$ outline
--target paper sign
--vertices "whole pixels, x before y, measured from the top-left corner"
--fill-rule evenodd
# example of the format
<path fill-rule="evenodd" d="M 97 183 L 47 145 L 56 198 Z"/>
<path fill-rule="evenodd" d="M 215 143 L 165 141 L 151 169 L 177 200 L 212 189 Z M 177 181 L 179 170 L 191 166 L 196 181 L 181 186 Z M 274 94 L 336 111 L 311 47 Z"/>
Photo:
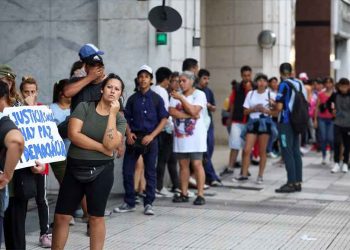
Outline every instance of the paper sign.
<path fill-rule="evenodd" d="M 51 110 L 46 106 L 23 106 L 21 107 L 17 107 L 5 108 L 3 112 L 6 115 L 10 117 L 10 118 L 20 130 L 25 140 L 25 145 L 23 154 L 16 168 L 17 169 L 34 166 L 36 160 L 42 163 L 48 163 L 66 160 L 66 151 L 64 143 L 58 132 L 58 130 Z"/>

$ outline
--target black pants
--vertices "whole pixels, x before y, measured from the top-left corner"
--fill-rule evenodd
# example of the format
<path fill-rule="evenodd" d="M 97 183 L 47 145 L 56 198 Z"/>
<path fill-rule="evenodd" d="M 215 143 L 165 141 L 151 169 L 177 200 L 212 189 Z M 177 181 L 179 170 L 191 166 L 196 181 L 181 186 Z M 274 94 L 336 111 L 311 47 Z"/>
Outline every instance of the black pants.
<path fill-rule="evenodd" d="M 340 149 L 342 142 L 344 146 L 343 161 L 343 162 L 347 164 L 349 161 L 350 141 L 350 127 L 341 127 L 334 124 L 334 161 L 335 163 L 339 163 L 340 159 Z"/>
<path fill-rule="evenodd" d="M 175 189 L 179 187 L 179 179 L 177 169 L 177 161 L 174 153 L 173 152 L 173 135 L 165 132 L 161 132 L 158 137 L 158 143 L 159 149 L 158 153 L 157 172 L 157 190 L 159 190 L 160 191 L 163 187 L 163 183 L 165 171 L 165 166 L 167 165 L 172 184 L 172 188 Z"/>
<path fill-rule="evenodd" d="M 35 197 L 38 210 L 39 221 L 40 229 L 40 236 L 44 234 L 48 233 L 49 227 L 49 210 L 48 203 L 46 195 L 46 187 L 47 175 L 36 174 L 35 177 L 37 189 L 37 193 L 36 197 Z"/>
<path fill-rule="evenodd" d="M 25 200 L 14 197 L 9 197 L 9 206 L 5 212 L 4 225 L 4 231 L 5 243 L 6 249 L 22 249 L 20 250 L 26 249 L 25 230 L 25 226 L 26 216 L 27 210 L 28 200 Z"/>

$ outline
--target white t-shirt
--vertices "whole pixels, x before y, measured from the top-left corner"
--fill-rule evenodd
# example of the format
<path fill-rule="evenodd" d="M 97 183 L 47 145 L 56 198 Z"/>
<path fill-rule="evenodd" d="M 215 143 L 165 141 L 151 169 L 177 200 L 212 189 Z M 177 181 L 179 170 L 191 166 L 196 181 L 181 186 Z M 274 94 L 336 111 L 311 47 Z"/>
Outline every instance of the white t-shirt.
<path fill-rule="evenodd" d="M 273 92 L 267 89 L 262 93 L 258 93 L 258 91 L 257 90 L 253 90 L 249 91 L 246 97 L 244 102 L 243 107 L 247 109 L 252 108 L 260 104 L 266 108 L 269 108 L 269 96 L 270 98 L 270 99 L 275 100 L 276 98 L 276 94 Z M 249 117 L 253 119 L 258 119 L 262 113 L 260 112 L 254 112 L 249 114 Z"/>
<path fill-rule="evenodd" d="M 174 152 L 179 153 L 207 152 L 207 132 L 204 119 L 204 111 L 207 107 L 207 102 L 206 98 L 205 93 L 199 90 L 195 90 L 192 95 L 185 97 L 188 102 L 193 105 L 197 105 L 201 107 L 200 115 L 200 119 L 177 119 L 173 118 L 174 126 Z M 171 98 L 169 107 L 175 108 L 180 111 L 184 112 L 180 101 L 173 98 Z"/>
<path fill-rule="evenodd" d="M 169 95 L 166 89 L 159 85 L 152 85 L 150 89 L 156 93 L 161 96 L 164 102 L 164 106 L 167 112 L 168 110 L 169 112 Z M 164 132 L 165 131 L 170 134 L 172 134 L 174 127 L 173 129 L 173 124 L 172 119 L 170 116 L 167 121 L 167 123 L 164 128 Z"/>

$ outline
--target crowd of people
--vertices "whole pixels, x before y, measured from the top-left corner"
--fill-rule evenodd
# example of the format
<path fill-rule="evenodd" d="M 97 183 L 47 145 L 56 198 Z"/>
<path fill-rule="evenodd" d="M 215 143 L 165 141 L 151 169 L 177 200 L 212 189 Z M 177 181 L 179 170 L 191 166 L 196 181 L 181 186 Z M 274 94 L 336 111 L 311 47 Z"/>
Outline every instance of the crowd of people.
<path fill-rule="evenodd" d="M 114 157 L 123 157 L 122 176 L 125 193 L 124 202 L 113 210 L 117 213 L 132 212 L 143 199 L 144 215 L 155 215 L 153 204 L 156 198 L 171 197 L 174 203 L 188 202 L 192 197 L 194 205 L 205 205 L 204 190 L 212 186 L 222 186 L 221 177 L 234 173 L 234 168 L 240 168 L 240 173 L 231 180 L 238 182 L 248 182 L 250 177 L 249 166 L 253 163 L 260 165 L 256 182 L 259 186 L 264 183 L 264 172 L 268 156 L 275 158 L 280 155 L 287 171 L 287 182 L 275 190 L 279 193 L 302 192 L 302 155 L 311 143 L 313 148 L 322 152 L 322 164 L 327 164 L 327 151 L 332 165 L 331 173 L 348 170 L 350 143 L 350 81 L 344 77 L 335 84 L 332 78 L 309 79 L 304 72 L 295 78 L 291 63 L 280 64 L 280 79 L 259 73 L 254 76 L 250 66 L 242 66 L 241 71 L 242 82 L 232 81 L 232 91 L 222 113 L 223 126 L 227 127 L 230 152 L 228 165 L 221 174 L 216 173 L 211 159 L 214 151 L 214 129 L 213 114 L 217 109 L 214 94 L 209 87 L 210 73 L 207 69 L 199 69 L 198 61 L 192 58 L 184 59 L 181 74 L 166 67 L 159 67 L 155 73 L 149 65 L 142 65 L 136 73 L 134 94 L 124 103 L 124 82 L 117 74 L 106 72 L 102 56 L 105 53 L 92 44 L 84 44 L 79 51 L 79 60 L 73 64 L 69 78 L 60 80 L 54 84 L 52 104 L 49 105 L 67 150 L 66 161 L 50 163 L 51 168 L 60 186 L 53 222 L 50 227 L 48 205 L 46 195 L 46 181 L 50 166 L 37 161 L 35 166 L 14 171 L 24 147 L 24 138 L 11 120 L 0 113 L 0 153 L 1 157 L 0 192 L 0 224 L 4 224 L 5 245 L 7 249 L 25 249 L 25 223 L 28 200 L 35 197 L 38 208 L 40 231 L 39 246 L 55 249 L 64 249 L 69 233 L 69 226 L 75 224 L 73 216 L 81 206 L 89 237 L 91 249 L 103 249 L 106 232 L 104 216 L 111 214 L 105 209 L 114 180 Z M 0 65 L 0 112 L 7 107 L 44 105 L 38 102 L 39 87 L 36 79 L 30 76 L 23 77 L 17 93 L 16 74 L 9 65 Z M 171 184 L 170 189 L 163 183 L 166 169 L 169 173 Z M 241 164 L 236 160 L 242 150 Z M 189 187 L 197 188 L 196 193 L 190 191 Z"/>

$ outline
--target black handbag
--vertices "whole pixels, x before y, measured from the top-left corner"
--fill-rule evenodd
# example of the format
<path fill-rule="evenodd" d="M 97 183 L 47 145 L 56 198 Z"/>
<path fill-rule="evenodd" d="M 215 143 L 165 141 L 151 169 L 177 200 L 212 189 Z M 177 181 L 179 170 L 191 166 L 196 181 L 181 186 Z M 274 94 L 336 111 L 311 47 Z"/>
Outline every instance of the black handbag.
<path fill-rule="evenodd" d="M 35 175 L 31 170 L 30 167 L 29 167 L 21 169 L 15 170 L 13 178 L 13 182 L 14 192 L 15 197 L 23 200 L 27 200 L 36 196 L 37 192 L 36 186 Z"/>

